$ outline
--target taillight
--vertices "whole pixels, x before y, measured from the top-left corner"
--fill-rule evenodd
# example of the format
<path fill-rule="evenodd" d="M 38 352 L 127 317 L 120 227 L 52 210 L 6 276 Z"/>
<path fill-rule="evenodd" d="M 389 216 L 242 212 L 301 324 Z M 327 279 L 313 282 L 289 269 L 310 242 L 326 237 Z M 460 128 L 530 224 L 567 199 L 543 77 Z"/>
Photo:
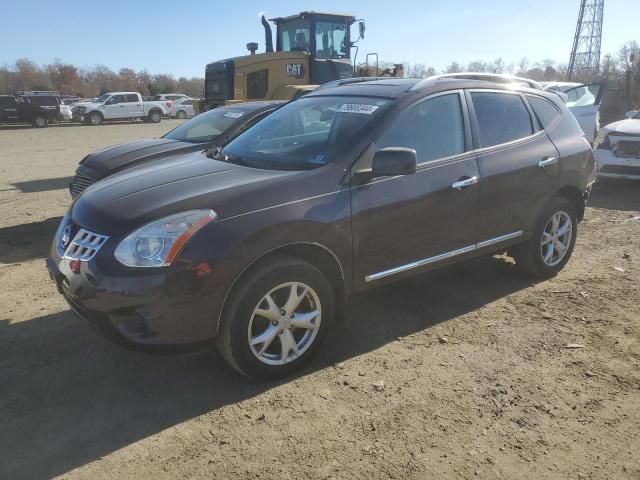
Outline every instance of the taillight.
<path fill-rule="evenodd" d="M 172 105 L 172 101 L 171 100 L 167 100 L 166 103 L 167 107 L 170 109 Z"/>

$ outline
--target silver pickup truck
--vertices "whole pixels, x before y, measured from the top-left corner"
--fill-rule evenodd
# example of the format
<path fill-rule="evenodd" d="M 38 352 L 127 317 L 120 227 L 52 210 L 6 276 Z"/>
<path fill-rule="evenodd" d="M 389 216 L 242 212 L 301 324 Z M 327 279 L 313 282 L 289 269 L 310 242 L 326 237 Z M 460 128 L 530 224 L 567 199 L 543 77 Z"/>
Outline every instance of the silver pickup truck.
<path fill-rule="evenodd" d="M 171 101 L 143 101 L 142 96 L 137 92 L 111 92 L 89 101 L 81 102 L 74 104 L 72 110 L 74 121 L 78 121 L 93 126 L 101 125 L 104 121 L 132 119 L 141 119 L 148 122 L 159 123 L 164 115 L 168 115 L 171 110 Z"/>

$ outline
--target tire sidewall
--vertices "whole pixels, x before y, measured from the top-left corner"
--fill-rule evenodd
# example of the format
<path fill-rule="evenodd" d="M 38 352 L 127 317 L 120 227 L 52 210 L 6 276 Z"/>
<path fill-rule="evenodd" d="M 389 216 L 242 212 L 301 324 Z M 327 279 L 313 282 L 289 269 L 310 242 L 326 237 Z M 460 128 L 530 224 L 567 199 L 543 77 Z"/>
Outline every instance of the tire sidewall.
<path fill-rule="evenodd" d="M 253 277 L 246 278 L 251 284 L 239 285 L 238 295 L 232 303 L 234 307 L 225 312 L 223 329 L 227 327 L 230 331 L 230 344 L 234 362 L 242 374 L 254 379 L 272 379 L 287 376 L 298 370 L 307 364 L 321 346 L 332 327 L 335 309 L 335 300 L 331 285 L 321 272 L 310 265 L 301 262 L 285 266 L 279 267 L 257 278 Z M 263 296 L 276 286 L 285 283 L 294 281 L 303 282 L 313 288 L 319 297 L 322 313 L 320 328 L 312 345 L 298 358 L 292 362 L 284 365 L 270 365 L 260 362 L 252 352 L 248 342 L 248 327 L 254 309 Z M 223 335 L 224 331 L 219 332 Z"/>
<path fill-rule="evenodd" d="M 92 113 L 89 118 L 89 124 L 92 126 L 98 126 L 102 124 L 103 123 L 103 119 L 100 113 Z M 94 122 L 93 119 L 95 118 L 98 120 Z"/>
<path fill-rule="evenodd" d="M 554 197 L 542 211 L 536 224 L 530 244 L 530 253 L 535 268 L 541 276 L 548 277 L 554 276 L 561 271 L 571 258 L 574 249 L 578 231 L 577 215 L 573 204 L 567 199 L 560 197 Z M 560 263 L 553 266 L 548 266 L 544 261 L 540 249 L 544 230 L 547 224 L 553 215 L 560 211 L 564 211 L 569 215 L 572 222 L 572 235 L 568 251 Z"/>
<path fill-rule="evenodd" d="M 46 117 L 43 115 L 36 115 L 33 120 L 33 123 L 34 127 L 39 128 L 43 128 L 47 127 L 48 122 Z M 37 124 L 39 119 L 41 119 L 41 124 Z"/>

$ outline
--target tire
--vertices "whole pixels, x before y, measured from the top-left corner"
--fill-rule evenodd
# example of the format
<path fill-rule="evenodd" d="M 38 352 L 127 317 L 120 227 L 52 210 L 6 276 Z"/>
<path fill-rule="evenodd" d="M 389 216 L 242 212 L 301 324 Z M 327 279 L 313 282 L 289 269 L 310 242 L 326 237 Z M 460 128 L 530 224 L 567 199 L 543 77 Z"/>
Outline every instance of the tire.
<path fill-rule="evenodd" d="M 158 110 L 153 110 L 149 113 L 148 117 L 148 121 L 152 123 L 160 123 L 162 119 L 162 113 Z"/>
<path fill-rule="evenodd" d="M 183 110 L 181 110 L 176 113 L 176 118 L 181 120 L 186 119 L 187 116 L 185 111 Z"/>
<path fill-rule="evenodd" d="M 528 241 L 517 246 L 513 250 L 513 256 L 518 267 L 527 274 L 540 278 L 550 278 L 558 274 L 564 267 L 571 257 L 575 244 L 577 233 L 577 215 L 574 205 L 567 199 L 563 197 L 554 197 L 547 204 L 539 216 L 531 237 Z M 569 220 L 571 222 L 566 234 L 555 237 L 554 231 L 564 231 Z M 559 251 L 560 246 L 564 247 L 564 254 Z M 559 220 L 557 224 L 553 223 L 554 218 Z M 550 236 L 556 239 L 550 241 Z"/>
<path fill-rule="evenodd" d="M 98 112 L 93 112 L 88 116 L 87 120 L 87 124 L 91 126 L 101 126 L 104 120 L 102 115 Z"/>
<path fill-rule="evenodd" d="M 37 128 L 44 128 L 48 126 L 48 121 L 45 115 L 35 115 L 32 120 L 32 125 Z"/>
<path fill-rule="evenodd" d="M 297 371 L 307 364 L 323 343 L 334 321 L 335 306 L 333 290 L 327 278 L 314 266 L 300 259 L 282 256 L 276 257 L 257 267 L 235 287 L 224 310 L 221 327 L 216 340 L 219 351 L 229 364 L 242 374 L 254 380 L 265 380 L 285 377 Z M 294 301 L 287 307 L 292 298 L 293 288 L 300 299 L 296 309 Z M 312 328 L 291 326 L 290 322 L 304 322 Z M 250 341 L 259 337 L 265 338 L 265 342 L 259 342 L 251 346 Z M 293 345 L 291 341 L 295 342 L 295 348 L 283 347 L 283 341 Z M 255 312 L 259 309 L 269 315 L 263 316 Z M 267 295 L 273 300 L 270 307 Z"/>

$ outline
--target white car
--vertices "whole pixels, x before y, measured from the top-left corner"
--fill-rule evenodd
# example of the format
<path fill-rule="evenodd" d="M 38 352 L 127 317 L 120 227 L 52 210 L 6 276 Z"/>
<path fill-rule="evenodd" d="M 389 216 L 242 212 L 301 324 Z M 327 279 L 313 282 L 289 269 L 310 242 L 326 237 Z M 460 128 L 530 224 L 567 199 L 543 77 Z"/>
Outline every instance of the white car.
<path fill-rule="evenodd" d="M 186 99 L 178 100 L 173 102 L 170 111 L 169 116 L 176 118 L 181 119 L 191 118 L 195 116 L 194 102 L 199 102 L 195 99 L 188 98 Z"/>
<path fill-rule="evenodd" d="M 187 95 L 176 93 L 168 93 L 164 94 L 159 94 L 151 96 L 150 99 L 152 101 L 169 101 L 176 102 L 182 100 L 187 100 L 192 98 Z"/>
<path fill-rule="evenodd" d="M 604 91 L 602 84 L 585 84 L 573 82 L 547 82 L 542 85 L 546 90 L 553 91 L 563 94 L 566 98 L 565 103 L 573 113 L 585 134 L 586 139 L 591 143 L 593 143 L 600 128 L 599 118 L 599 113 L 600 105 Z"/>
<path fill-rule="evenodd" d="M 594 152 L 597 164 L 598 174 L 601 177 L 640 179 L 640 111 L 627 112 L 627 119 L 604 126 L 596 138 Z"/>
<path fill-rule="evenodd" d="M 110 92 L 90 101 L 77 103 L 73 105 L 73 119 L 89 125 L 97 126 L 108 120 L 142 119 L 153 123 L 157 123 L 161 121 L 163 116 L 168 115 L 171 109 L 172 102 L 170 100 L 162 101 L 143 101 L 141 95 L 137 92 Z"/>

